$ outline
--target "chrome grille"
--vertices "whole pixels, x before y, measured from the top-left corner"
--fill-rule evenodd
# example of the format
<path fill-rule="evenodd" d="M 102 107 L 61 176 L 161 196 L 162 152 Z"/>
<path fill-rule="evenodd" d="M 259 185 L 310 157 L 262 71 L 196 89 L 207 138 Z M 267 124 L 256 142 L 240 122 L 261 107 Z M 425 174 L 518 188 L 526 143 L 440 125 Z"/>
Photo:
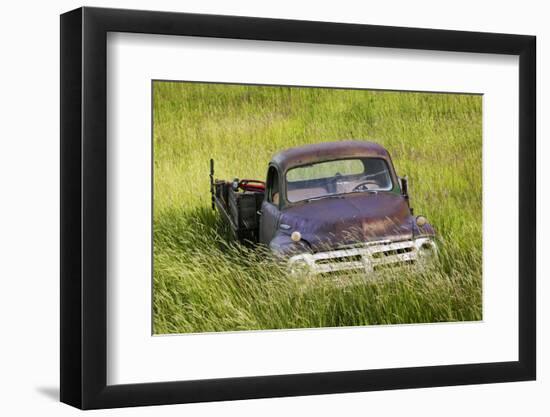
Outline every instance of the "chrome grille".
<path fill-rule="evenodd" d="M 358 245 L 348 246 L 334 250 L 309 254 L 296 255 L 290 259 L 290 263 L 297 262 L 305 263 L 311 272 L 323 274 L 327 274 L 338 271 L 346 271 L 350 272 L 359 270 L 368 273 L 379 269 L 410 264 L 417 261 L 419 253 L 419 248 L 426 244 L 434 245 L 433 241 L 428 238 L 422 238 L 415 240 L 410 240 L 395 242 L 387 241 L 371 242 Z"/>

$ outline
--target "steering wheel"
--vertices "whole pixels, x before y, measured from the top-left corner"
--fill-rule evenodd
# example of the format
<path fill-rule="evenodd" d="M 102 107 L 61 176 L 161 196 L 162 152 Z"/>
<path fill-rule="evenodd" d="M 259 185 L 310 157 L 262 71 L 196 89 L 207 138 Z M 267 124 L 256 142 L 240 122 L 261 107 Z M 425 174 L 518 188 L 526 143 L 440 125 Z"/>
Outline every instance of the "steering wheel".
<path fill-rule="evenodd" d="M 369 181 L 365 181 L 358 184 L 353 188 L 352 192 L 359 192 L 368 191 L 370 190 L 369 185 L 376 185 L 378 184 L 374 181 L 370 180 Z"/>

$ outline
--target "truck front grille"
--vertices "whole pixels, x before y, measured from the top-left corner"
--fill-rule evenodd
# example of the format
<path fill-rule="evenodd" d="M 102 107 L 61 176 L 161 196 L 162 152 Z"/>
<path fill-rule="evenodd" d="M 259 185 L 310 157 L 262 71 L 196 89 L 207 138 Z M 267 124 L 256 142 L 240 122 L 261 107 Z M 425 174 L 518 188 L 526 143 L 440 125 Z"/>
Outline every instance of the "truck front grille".
<path fill-rule="evenodd" d="M 362 261 L 362 255 L 358 254 L 356 255 L 347 255 L 338 257 L 330 258 L 320 259 L 316 261 L 316 264 L 321 265 L 325 264 L 340 263 L 346 263 L 353 262 Z"/>
<path fill-rule="evenodd" d="M 378 252 L 372 253 L 372 257 L 376 259 L 382 258 L 384 257 L 403 254 L 408 253 L 413 251 L 415 249 L 412 247 L 404 247 L 391 250 L 393 249 L 387 250 L 381 250 Z"/>
<path fill-rule="evenodd" d="M 367 273 L 397 266 L 412 264 L 418 260 L 421 249 L 425 244 L 435 245 L 430 238 L 421 238 L 421 239 L 396 242 L 385 241 L 366 243 L 359 246 L 355 245 L 351 247 L 310 254 L 304 254 L 293 256 L 290 260 L 291 264 L 296 262 L 307 265 L 308 270 L 317 274 L 328 274 L 339 271 L 354 272 L 363 272 Z"/>

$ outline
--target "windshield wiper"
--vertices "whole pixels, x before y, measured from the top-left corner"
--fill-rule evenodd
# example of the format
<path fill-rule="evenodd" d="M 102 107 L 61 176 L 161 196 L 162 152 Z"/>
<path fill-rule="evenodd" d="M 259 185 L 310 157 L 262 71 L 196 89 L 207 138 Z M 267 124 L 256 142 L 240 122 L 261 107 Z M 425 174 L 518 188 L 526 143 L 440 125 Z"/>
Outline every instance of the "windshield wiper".
<path fill-rule="evenodd" d="M 376 189 L 371 190 L 365 189 L 366 190 L 351 191 L 350 194 L 353 193 L 369 193 L 376 194 L 383 190 L 374 190 Z"/>
<path fill-rule="evenodd" d="M 307 202 L 319 200 L 329 198 L 343 198 L 343 195 L 341 194 L 329 194 L 327 195 L 321 196 L 309 198 L 310 199 L 304 200 Z"/>

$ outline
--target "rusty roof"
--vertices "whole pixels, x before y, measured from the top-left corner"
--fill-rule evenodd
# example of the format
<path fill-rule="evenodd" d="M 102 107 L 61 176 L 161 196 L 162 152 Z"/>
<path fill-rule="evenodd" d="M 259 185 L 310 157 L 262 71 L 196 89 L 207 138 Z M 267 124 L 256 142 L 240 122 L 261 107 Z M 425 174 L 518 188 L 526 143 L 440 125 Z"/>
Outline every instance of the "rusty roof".
<path fill-rule="evenodd" d="M 273 156 L 271 163 L 277 165 L 282 172 L 297 166 L 318 162 L 339 159 L 344 159 L 358 157 L 380 157 L 385 159 L 389 159 L 389 155 L 386 149 L 377 143 L 367 141 L 355 140 L 343 140 L 345 141 L 326 142 L 301 146 L 288 149 L 279 152 Z"/>

